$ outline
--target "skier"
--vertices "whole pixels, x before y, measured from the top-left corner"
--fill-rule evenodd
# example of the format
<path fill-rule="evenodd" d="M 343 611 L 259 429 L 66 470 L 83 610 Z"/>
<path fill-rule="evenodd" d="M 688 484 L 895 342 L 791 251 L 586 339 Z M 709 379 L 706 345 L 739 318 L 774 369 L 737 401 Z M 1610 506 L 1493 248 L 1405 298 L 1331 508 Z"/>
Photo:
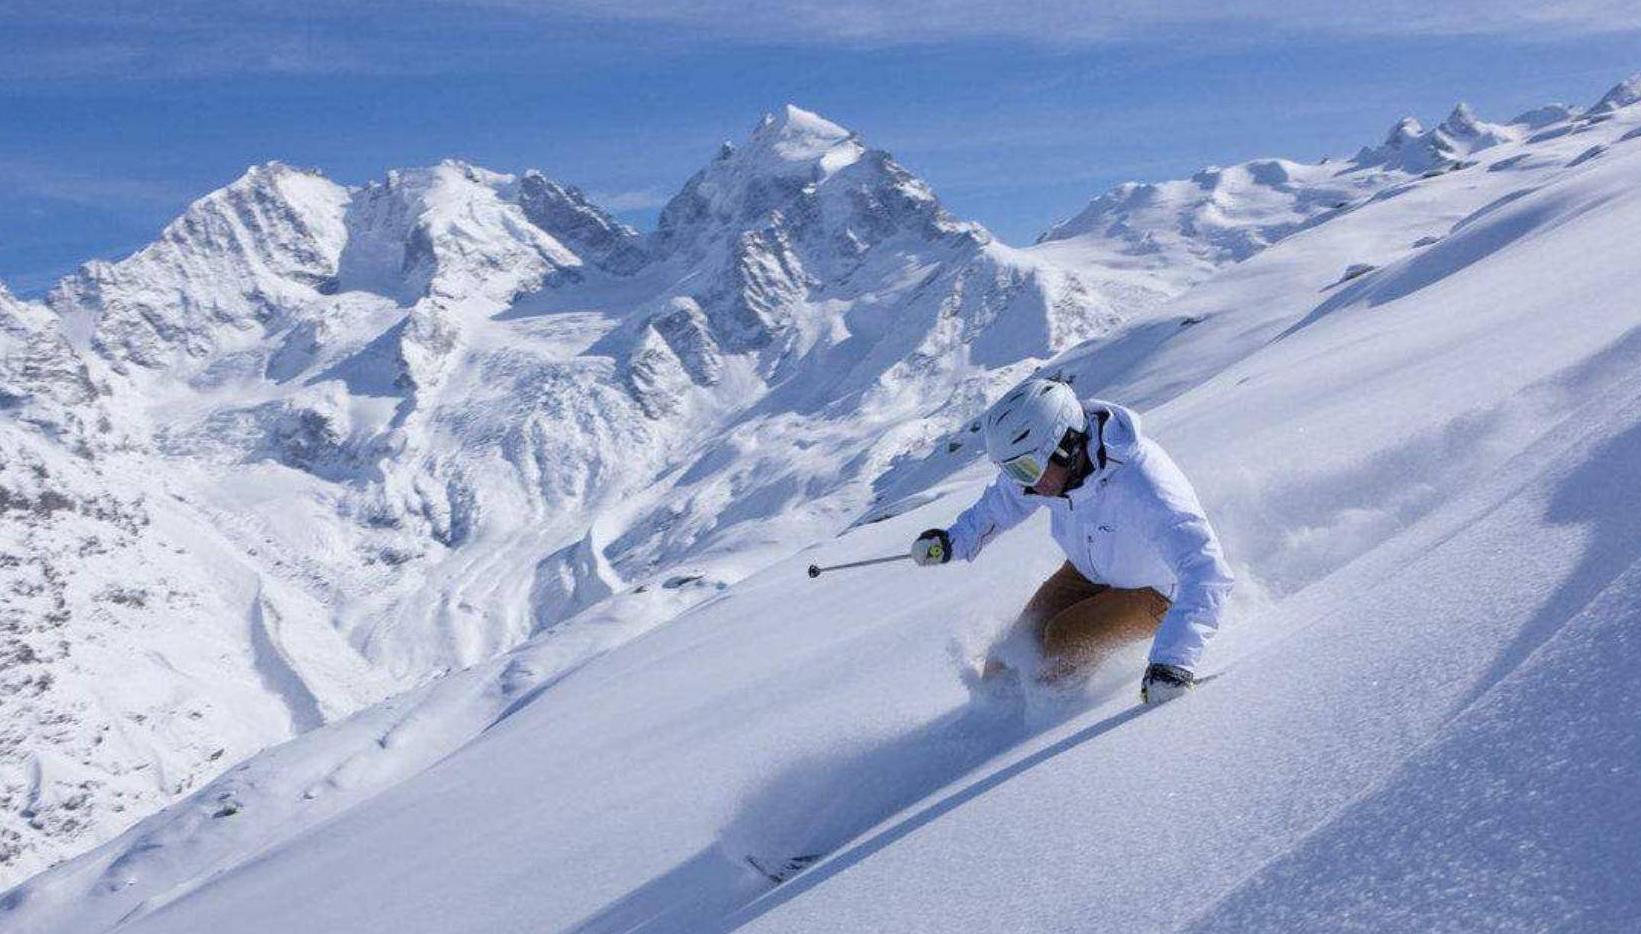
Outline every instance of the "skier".
<path fill-rule="evenodd" d="M 1002 473 L 948 529 L 925 530 L 912 545 L 912 559 L 922 567 L 943 564 L 955 555 L 971 562 L 993 538 L 1045 505 L 1051 512 L 1051 533 L 1069 560 L 1039 587 L 1014 624 L 1033 638 L 1045 658 L 1038 678 L 1050 682 L 1088 670 L 1124 643 L 1155 635 L 1141 683 L 1141 700 L 1153 705 L 1188 692 L 1205 643 L 1219 625 L 1233 579 L 1217 539 L 1188 480 L 1167 454 L 1140 431 L 1139 416 L 1124 407 L 1095 399 L 1082 404 L 1066 383 L 1032 378 L 1002 397 L 982 418 L 988 455 Z M 993 676 L 1007 667 L 995 657 L 987 660 L 984 676 Z"/>

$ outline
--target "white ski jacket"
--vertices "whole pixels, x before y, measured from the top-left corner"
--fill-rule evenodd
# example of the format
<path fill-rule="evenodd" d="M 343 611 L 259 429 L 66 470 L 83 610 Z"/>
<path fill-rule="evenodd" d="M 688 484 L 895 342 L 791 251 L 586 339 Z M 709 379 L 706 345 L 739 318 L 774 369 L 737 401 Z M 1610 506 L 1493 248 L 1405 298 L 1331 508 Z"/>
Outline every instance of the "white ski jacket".
<path fill-rule="evenodd" d="M 1152 587 L 1173 602 L 1152 643 L 1149 661 L 1196 669 L 1206 643 L 1218 627 L 1234 579 L 1216 536 L 1189 481 L 1161 447 L 1140 433 L 1139 416 L 1124 407 L 1097 400 L 1083 402 L 1090 426 L 1089 453 L 1094 466 L 1080 486 L 1059 497 L 1037 496 L 1001 474 L 972 506 L 963 512 L 948 530 L 953 554 L 972 562 L 987 543 L 1043 506 L 1051 512 L 1051 533 L 1074 567 L 1089 580 L 1120 588 Z"/>

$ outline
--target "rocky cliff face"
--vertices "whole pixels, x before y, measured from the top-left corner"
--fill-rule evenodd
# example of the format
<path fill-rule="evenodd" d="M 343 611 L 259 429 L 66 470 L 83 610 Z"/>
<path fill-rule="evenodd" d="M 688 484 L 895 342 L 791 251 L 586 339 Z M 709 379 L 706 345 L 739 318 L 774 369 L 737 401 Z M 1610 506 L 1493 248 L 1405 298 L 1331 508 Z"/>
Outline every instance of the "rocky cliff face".
<path fill-rule="evenodd" d="M 589 201 L 580 189 L 565 186 L 531 169 L 518 180 L 517 202 L 530 222 L 540 229 L 554 232 L 562 243 L 580 257 L 604 270 L 620 275 L 634 273 L 648 261 L 641 235 L 631 228 L 617 221 L 601 208 Z"/>

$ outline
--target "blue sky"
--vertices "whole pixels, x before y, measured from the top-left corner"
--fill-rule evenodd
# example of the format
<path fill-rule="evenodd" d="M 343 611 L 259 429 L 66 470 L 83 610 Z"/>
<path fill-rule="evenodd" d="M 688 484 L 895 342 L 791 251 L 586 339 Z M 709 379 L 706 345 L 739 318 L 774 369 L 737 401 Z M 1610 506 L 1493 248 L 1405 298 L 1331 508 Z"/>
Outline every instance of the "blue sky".
<path fill-rule="evenodd" d="M 1495 120 L 1553 100 L 1587 105 L 1641 64 L 1641 7 L 1607 3 L 1357 3 L 1342 14 L 1337 3 L 1155 4 L 1070 0 L 1041 6 L 938 0 L 883 6 L 855 0 L 760 5 L 711 0 L 658 0 L 637 10 L 585 0 L 413 0 L 321 3 L 316 0 L 153 0 L 144 4 L 73 0 L 39 4 L 0 0 L 0 280 L 31 296 L 87 258 L 121 256 L 151 240 L 188 202 L 269 158 L 318 167 L 347 184 L 454 155 L 503 172 L 534 167 L 588 190 L 640 228 L 724 139 L 740 139 L 764 112 L 791 101 L 854 128 L 929 181 L 952 211 L 1020 244 L 1121 180 L 1179 177 L 1205 165 L 1274 154 L 1300 159 L 1349 154 L 1407 113 L 1434 123 L 1459 99 Z"/>

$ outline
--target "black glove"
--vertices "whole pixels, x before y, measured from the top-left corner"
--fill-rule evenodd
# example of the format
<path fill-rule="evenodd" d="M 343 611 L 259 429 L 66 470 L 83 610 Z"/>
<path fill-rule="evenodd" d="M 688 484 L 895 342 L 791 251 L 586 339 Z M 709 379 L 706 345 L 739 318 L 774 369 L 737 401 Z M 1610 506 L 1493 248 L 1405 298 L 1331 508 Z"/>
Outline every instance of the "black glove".
<path fill-rule="evenodd" d="M 922 532 L 912 546 L 911 555 L 915 563 L 921 566 L 929 566 L 943 564 L 950 560 L 951 552 L 949 534 L 944 529 L 931 529 Z"/>
<path fill-rule="evenodd" d="M 1183 695 L 1191 689 L 1195 680 L 1193 673 L 1186 669 L 1178 666 L 1151 662 L 1146 669 L 1141 683 L 1141 699 L 1144 704 L 1159 704 Z"/>

